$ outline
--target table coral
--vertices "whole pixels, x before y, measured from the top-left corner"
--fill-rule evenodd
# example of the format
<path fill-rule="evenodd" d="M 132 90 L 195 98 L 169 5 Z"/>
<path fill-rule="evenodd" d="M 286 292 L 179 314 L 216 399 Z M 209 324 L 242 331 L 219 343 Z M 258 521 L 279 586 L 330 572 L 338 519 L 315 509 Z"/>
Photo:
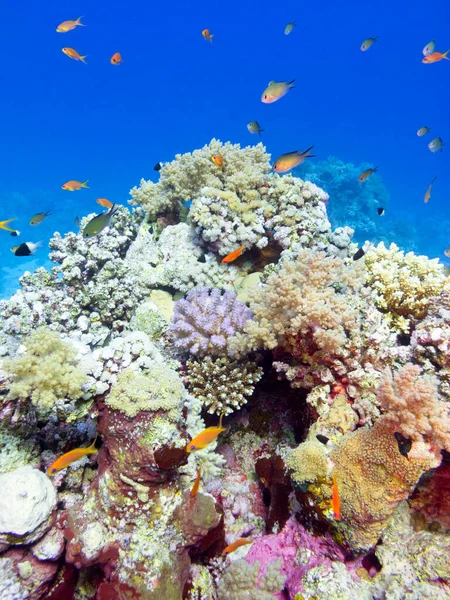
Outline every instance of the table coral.
<path fill-rule="evenodd" d="M 428 313 L 432 298 L 440 294 L 442 290 L 450 288 L 450 279 L 444 275 L 444 266 L 440 264 L 438 259 L 430 259 L 425 256 L 417 256 L 411 252 L 406 254 L 393 243 L 388 248 L 382 242 L 376 247 L 370 248 L 365 256 L 365 263 L 367 271 L 367 284 L 375 290 L 375 302 L 385 312 L 389 323 L 396 331 L 409 333 L 411 325 L 411 320 L 424 318 Z"/>
<path fill-rule="evenodd" d="M 78 400 L 84 394 L 83 385 L 87 380 L 86 373 L 81 370 L 76 359 L 77 351 L 67 342 L 62 341 L 58 333 L 43 328 L 35 331 L 25 342 L 26 353 L 12 360 L 6 360 L 3 365 L 6 371 L 14 376 L 10 389 L 10 397 L 26 401 L 29 397 L 40 418 L 44 418 L 54 411 L 56 401 L 61 399 Z"/>
<path fill-rule="evenodd" d="M 207 186 L 221 190 L 226 190 L 239 194 L 262 185 L 270 169 L 269 155 L 265 153 L 265 148 L 261 143 L 254 146 L 248 146 L 241 149 L 239 144 L 222 143 L 218 140 L 214 139 L 200 150 L 176 156 L 174 162 L 164 163 L 160 173 L 160 178 L 157 184 L 150 181 L 141 180 L 140 187 L 134 187 L 130 192 L 132 197 L 131 204 L 136 205 L 140 204 L 147 213 L 150 219 L 155 219 L 158 215 L 172 211 L 178 212 L 180 208 L 180 202 L 191 200 L 199 196 L 202 189 Z M 223 170 L 219 169 L 211 160 L 212 155 L 220 155 L 224 160 Z"/>
<path fill-rule="evenodd" d="M 251 313 L 244 303 L 237 300 L 235 292 L 228 292 L 222 293 L 221 289 L 200 287 L 188 293 L 185 299 L 178 300 L 175 304 L 174 313 L 170 330 L 176 347 L 183 351 L 188 351 L 192 354 L 199 356 L 209 355 L 214 356 L 232 356 L 228 347 L 228 339 L 242 330 L 245 324 L 251 318 Z"/>
<path fill-rule="evenodd" d="M 208 356 L 200 361 L 190 360 L 186 363 L 187 369 L 187 377 L 192 394 L 201 400 L 202 404 L 206 407 L 209 413 L 223 414 L 227 415 L 238 409 L 247 402 L 247 398 L 253 394 L 255 384 L 259 381 L 262 375 L 262 369 L 250 361 L 232 361 L 226 357 L 212 358 Z"/>

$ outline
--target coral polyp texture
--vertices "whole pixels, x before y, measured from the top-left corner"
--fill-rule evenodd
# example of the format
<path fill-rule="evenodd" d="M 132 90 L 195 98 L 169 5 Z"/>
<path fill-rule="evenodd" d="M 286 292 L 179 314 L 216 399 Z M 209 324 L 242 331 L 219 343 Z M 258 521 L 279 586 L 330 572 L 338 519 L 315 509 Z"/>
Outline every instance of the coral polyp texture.
<path fill-rule="evenodd" d="M 228 340 L 243 329 L 246 322 L 250 319 L 252 314 L 245 304 L 237 300 L 234 292 L 223 292 L 216 288 L 209 289 L 205 287 L 200 287 L 188 293 L 185 299 L 178 300 L 175 304 L 170 331 L 174 339 L 175 346 L 180 350 L 199 356 L 204 356 L 208 354 L 212 356 L 222 356 L 231 355 L 228 346 Z"/>
<path fill-rule="evenodd" d="M 270 158 L 262 144 L 247 147 L 215 141 L 162 165 L 158 184 L 143 180 L 132 192 L 133 213 L 120 206 L 106 229 L 87 241 L 82 232 L 92 215 L 82 217 L 79 233 L 55 234 L 50 243 L 51 268 L 23 274 L 16 294 L 0 303 L 0 598 L 7 600 L 83 599 L 112 600 L 264 600 L 445 600 L 450 588 L 450 526 L 448 492 L 450 488 L 450 287 L 440 262 L 400 250 L 396 245 L 371 247 L 356 261 L 352 224 L 371 234 L 370 216 L 357 219 L 356 206 L 372 210 L 387 197 L 377 175 L 361 188 L 354 176 L 357 169 L 334 161 L 316 168 L 313 182 L 271 172 Z M 332 228 L 326 211 L 344 199 L 347 207 L 337 229 Z M 237 248 L 244 252 L 234 263 L 221 260 Z M 56 460 L 61 469 L 49 470 Z"/>

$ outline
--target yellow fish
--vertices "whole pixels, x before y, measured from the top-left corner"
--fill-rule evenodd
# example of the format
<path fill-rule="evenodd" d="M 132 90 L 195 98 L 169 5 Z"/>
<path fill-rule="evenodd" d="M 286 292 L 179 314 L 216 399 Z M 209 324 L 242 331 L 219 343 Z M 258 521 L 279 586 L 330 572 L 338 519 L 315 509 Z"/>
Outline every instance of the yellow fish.
<path fill-rule="evenodd" d="M 16 220 L 16 218 L 12 218 L 2 221 L 0 221 L 0 229 L 1 229 L 12 232 L 17 231 L 6 226 L 9 223 L 14 220 Z"/>
<path fill-rule="evenodd" d="M 277 82 L 273 81 L 269 82 L 268 86 L 264 91 L 261 97 L 261 101 L 267 104 L 275 102 L 287 94 L 290 89 L 296 87 L 292 85 L 295 81 L 295 79 L 289 82 Z"/>
<path fill-rule="evenodd" d="M 285 173 L 303 163 L 306 158 L 314 157 L 315 155 L 308 154 L 313 147 L 313 145 L 303 152 L 299 151 L 296 151 L 284 154 L 277 158 L 272 168 L 278 173 Z"/>
<path fill-rule="evenodd" d="M 426 203 L 430 200 L 431 196 L 431 190 L 434 183 L 437 178 L 438 177 L 434 177 L 434 178 L 428 187 L 426 192 L 424 196 L 424 202 Z"/>
<path fill-rule="evenodd" d="M 215 427 L 209 427 L 205 429 L 201 432 L 186 445 L 186 452 L 190 453 L 199 450 L 206 448 L 210 443 L 214 442 L 221 433 L 227 429 L 222 426 L 222 422 L 223 414 L 220 415 L 219 425 Z"/>
<path fill-rule="evenodd" d="M 47 473 L 48 477 L 52 475 L 58 471 L 63 469 L 67 467 L 74 462 L 85 456 L 99 452 L 95 447 L 97 437 L 96 437 L 90 446 L 86 448 L 78 448 L 70 451 L 64 454 L 60 457 L 48 468 Z"/>
<path fill-rule="evenodd" d="M 75 60 L 81 61 L 86 64 L 85 57 L 86 59 L 87 55 L 82 56 L 75 50 L 72 48 L 66 47 L 62 49 L 62 52 L 71 58 Z"/>
<path fill-rule="evenodd" d="M 77 20 L 68 20 L 61 23 L 56 29 L 57 32 L 67 32 L 76 28 L 76 26 L 84 26 L 84 24 L 79 20 L 83 17 L 80 16 Z"/>
<path fill-rule="evenodd" d="M 239 548 L 245 545 L 254 543 L 253 542 L 253 540 L 245 539 L 246 538 L 241 538 L 229 545 L 223 550 L 222 555 L 227 555 Z"/>

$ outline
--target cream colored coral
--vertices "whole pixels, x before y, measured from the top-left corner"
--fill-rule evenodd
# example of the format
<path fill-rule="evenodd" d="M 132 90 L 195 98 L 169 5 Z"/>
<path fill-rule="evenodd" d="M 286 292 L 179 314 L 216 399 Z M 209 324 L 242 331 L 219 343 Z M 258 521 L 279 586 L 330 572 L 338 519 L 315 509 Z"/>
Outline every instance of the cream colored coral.
<path fill-rule="evenodd" d="M 444 275 L 444 266 L 436 259 L 430 259 L 425 256 L 418 256 L 411 252 L 406 254 L 393 243 L 387 249 L 382 242 L 377 247 L 370 248 L 365 256 L 365 264 L 367 271 L 367 284 L 375 290 L 375 301 L 380 308 L 387 312 L 387 317 L 390 325 L 398 331 L 409 332 L 411 318 L 422 319 L 427 315 L 430 305 L 430 300 L 445 288 L 450 289 L 450 279 Z"/>
<path fill-rule="evenodd" d="M 218 140 L 214 139 L 209 143 L 199 150 L 181 155 L 176 155 L 175 160 L 169 163 L 165 163 L 161 169 L 159 182 L 155 184 L 150 181 L 141 180 L 140 187 L 134 187 L 130 192 L 132 197 L 131 204 L 136 205 L 140 204 L 146 211 L 151 219 L 166 211 L 178 211 L 180 202 L 192 200 L 200 195 L 201 189 L 207 186 L 222 190 L 226 190 L 241 195 L 264 184 L 265 175 L 270 171 L 269 157 L 261 143 L 243 148 L 238 144 L 227 143 L 223 144 Z M 224 165 L 222 170 L 211 161 L 212 155 L 221 155 L 224 160 Z"/>
<path fill-rule="evenodd" d="M 358 265 L 347 268 L 341 259 L 327 256 L 322 252 L 314 252 L 307 250 L 301 250 L 296 261 L 285 261 L 281 269 L 269 276 L 265 284 L 253 290 L 250 296 L 250 307 L 254 315 L 253 319 L 247 322 L 243 333 L 230 340 L 238 351 L 245 352 L 263 348 L 272 349 L 280 345 L 289 349 L 296 350 L 296 336 L 310 336 L 316 351 L 334 355 L 346 356 L 347 332 L 359 328 L 360 314 L 350 306 L 349 297 L 353 289 L 359 288 L 362 284 L 361 272 Z M 342 294 L 333 284 L 343 286 L 351 284 L 352 288 Z"/>
<path fill-rule="evenodd" d="M 247 402 L 247 398 L 253 394 L 255 384 L 259 381 L 262 375 L 262 368 L 257 367 L 255 363 L 248 361 L 233 361 L 225 357 L 216 359 L 207 357 L 201 361 L 188 360 L 187 365 L 187 373 L 192 395 L 201 400 L 202 404 L 206 407 L 209 413 L 223 414 L 227 415 L 238 409 Z"/>
<path fill-rule="evenodd" d="M 24 342 L 26 350 L 24 355 L 11 360 L 5 360 L 3 367 L 6 372 L 12 374 L 14 378 L 10 388 L 10 397 L 23 400 L 30 399 L 40 418 L 48 416 L 54 407 L 57 400 L 71 399 L 76 400 L 83 395 L 82 385 L 87 381 L 86 373 L 81 370 L 76 359 L 77 351 L 69 342 L 62 341 L 59 334 L 45 328 L 40 328 L 33 332 Z"/>
<path fill-rule="evenodd" d="M 315 482 L 326 479 L 329 471 L 329 464 L 324 445 L 318 442 L 312 441 L 305 441 L 289 454 L 287 461 L 287 466 L 292 470 L 292 478 L 296 483 L 301 484 L 308 482 Z"/>
<path fill-rule="evenodd" d="M 377 399 L 384 414 L 378 419 L 377 424 L 390 429 L 394 432 L 398 432 L 413 442 L 409 457 L 430 460 L 430 466 L 437 467 L 441 461 L 441 448 L 450 451 L 450 404 L 439 400 L 436 383 L 431 378 L 421 377 L 421 367 L 411 364 L 407 364 L 393 377 L 389 370 L 386 370 L 385 375 L 379 385 L 377 392 Z"/>

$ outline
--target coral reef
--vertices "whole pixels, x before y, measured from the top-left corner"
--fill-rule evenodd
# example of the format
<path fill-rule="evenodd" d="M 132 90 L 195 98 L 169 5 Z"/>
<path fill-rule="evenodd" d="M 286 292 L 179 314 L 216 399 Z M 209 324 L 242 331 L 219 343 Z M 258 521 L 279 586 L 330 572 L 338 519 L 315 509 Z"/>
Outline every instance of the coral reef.
<path fill-rule="evenodd" d="M 144 182 L 132 191 L 133 213 L 120 206 L 107 229 L 87 242 L 80 233 L 55 234 L 50 244 L 54 268 L 23 274 L 20 289 L 0 307 L 0 596 L 8 600 L 78 599 L 207 600 L 278 598 L 285 600 L 444 600 L 450 584 L 448 495 L 450 442 L 449 285 L 440 263 L 380 245 L 355 262 L 352 224 L 371 232 L 371 215 L 353 214 L 358 201 L 371 210 L 387 200 L 376 176 L 361 187 L 353 168 L 335 163 L 327 191 L 294 176 L 273 174 L 263 144 L 246 148 L 213 140 L 208 146 L 163 165 L 158 183 Z M 96 455 L 76 460 L 50 478 L 44 473 L 56 459 L 96 439 Z M 326 212 L 346 185 L 349 220 L 333 232 Z M 246 254 L 224 265 L 220 258 L 243 245 Z M 185 450 L 196 436 L 212 442 L 192 453 Z M 251 542 L 224 556 L 225 547 L 243 538 Z M 223 156 L 223 169 L 211 161 L 211 155 Z M 217 433 L 218 414 L 225 415 L 220 437 Z"/>
<path fill-rule="evenodd" d="M 192 354 L 199 356 L 211 355 L 218 356 L 232 355 L 229 349 L 228 340 L 242 330 L 246 322 L 250 319 L 252 314 L 244 304 L 236 299 L 236 294 L 232 292 L 222 293 L 220 289 L 200 287 L 187 294 L 186 299 L 178 300 L 175 304 L 170 331 L 174 339 L 175 346 L 183 351 L 188 351 Z"/>
<path fill-rule="evenodd" d="M 208 357 L 198 362 L 193 360 L 187 361 L 187 376 L 191 393 L 196 397 L 200 399 L 203 405 L 210 413 L 223 414 L 229 414 L 243 406 L 247 402 L 247 398 L 253 394 L 255 384 L 260 380 L 262 373 L 262 368 L 258 367 L 252 361 L 232 361 L 226 357 L 214 358 Z"/>

